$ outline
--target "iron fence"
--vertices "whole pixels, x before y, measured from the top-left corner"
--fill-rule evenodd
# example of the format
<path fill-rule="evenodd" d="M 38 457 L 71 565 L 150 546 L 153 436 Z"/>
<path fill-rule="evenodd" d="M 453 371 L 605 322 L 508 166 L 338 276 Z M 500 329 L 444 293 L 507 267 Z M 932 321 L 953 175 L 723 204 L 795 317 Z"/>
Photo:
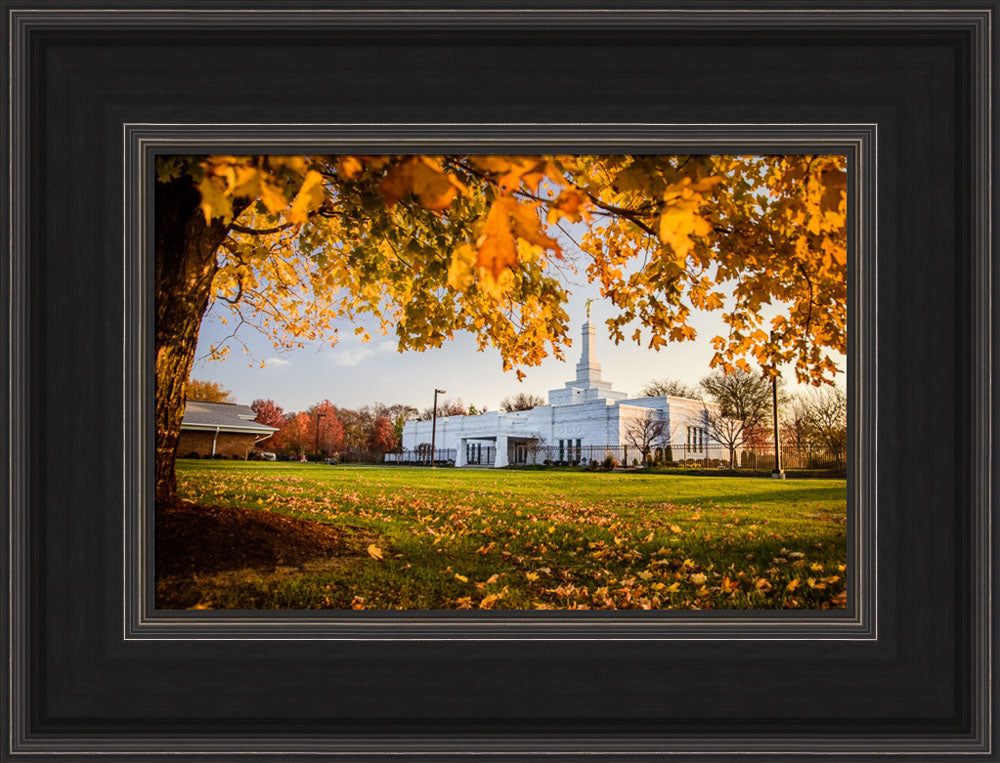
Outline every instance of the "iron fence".
<path fill-rule="evenodd" d="M 446 465 L 455 463 L 457 455 L 457 449 L 435 449 L 432 460 L 430 448 L 419 448 L 415 449 L 404 449 L 398 452 L 390 453 L 385 453 L 383 463 L 399 465 Z M 492 458 L 489 463 L 493 463 Z"/>
<path fill-rule="evenodd" d="M 654 445 L 645 450 L 634 445 L 578 445 L 566 443 L 561 446 L 536 444 L 529 440 L 512 440 L 508 446 L 508 464 L 518 466 L 602 466 L 610 460 L 617 467 L 633 467 L 652 465 L 698 468 L 732 468 L 756 471 L 774 470 L 774 445 L 767 444 L 737 447 L 732 455 L 727 447 L 712 443 L 696 450 L 683 443 L 675 445 Z M 843 455 L 819 447 L 782 447 L 781 457 L 783 469 L 828 470 L 845 468 Z M 383 463 L 399 465 L 432 465 L 429 446 L 384 454 Z M 496 461 L 496 447 L 469 442 L 465 454 L 465 465 L 492 466 Z M 433 465 L 456 464 L 457 449 L 435 449 Z"/>

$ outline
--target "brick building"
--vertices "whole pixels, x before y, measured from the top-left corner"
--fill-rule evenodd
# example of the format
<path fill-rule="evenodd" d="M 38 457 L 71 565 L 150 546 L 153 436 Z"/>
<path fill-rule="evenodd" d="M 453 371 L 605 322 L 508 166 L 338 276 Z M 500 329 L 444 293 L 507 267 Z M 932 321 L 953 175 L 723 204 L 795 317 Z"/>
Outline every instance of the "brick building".
<path fill-rule="evenodd" d="M 246 459 L 257 443 L 270 437 L 278 429 L 254 421 L 256 414 L 249 406 L 227 403 L 219 403 L 191 400 L 186 403 L 177 452 L 178 457 L 187 457 L 193 454 L 203 458 L 218 455 L 228 458 Z"/>

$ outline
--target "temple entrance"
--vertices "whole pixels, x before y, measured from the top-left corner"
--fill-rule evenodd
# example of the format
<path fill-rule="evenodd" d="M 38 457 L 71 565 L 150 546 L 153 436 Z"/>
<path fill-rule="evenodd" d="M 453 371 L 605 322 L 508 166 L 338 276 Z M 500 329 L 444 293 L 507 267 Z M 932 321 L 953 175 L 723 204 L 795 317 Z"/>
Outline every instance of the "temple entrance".
<path fill-rule="evenodd" d="M 495 447 L 481 442 L 471 442 L 466 442 L 466 465 L 474 465 L 493 466 L 495 459 Z"/>

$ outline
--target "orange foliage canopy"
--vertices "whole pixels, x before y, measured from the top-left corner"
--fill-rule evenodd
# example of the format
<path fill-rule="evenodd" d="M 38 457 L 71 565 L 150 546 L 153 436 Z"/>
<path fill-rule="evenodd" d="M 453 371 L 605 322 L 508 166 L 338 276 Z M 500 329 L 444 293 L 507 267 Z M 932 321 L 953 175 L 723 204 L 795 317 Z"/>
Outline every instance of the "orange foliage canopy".
<path fill-rule="evenodd" d="M 231 227 L 218 257 L 212 299 L 267 331 L 280 349 L 319 339 L 336 342 L 338 325 L 363 313 L 376 316 L 384 333 L 395 332 L 401 350 L 438 346 L 460 329 L 474 332 L 481 345 L 499 348 L 506 369 L 538 364 L 570 343 L 561 272 L 581 268 L 617 309 L 607 328 L 617 342 L 629 337 L 654 349 L 697 336 L 689 318 L 694 310 L 720 311 L 729 331 L 711 339 L 715 352 L 712 365 L 729 372 L 755 361 L 769 373 L 791 362 L 800 381 L 831 382 L 837 369 L 830 353 L 846 352 L 846 161 L 841 155 L 736 156 L 550 156 L 388 156 L 226 156 L 161 158 L 157 168 L 161 182 L 188 174 L 199 188 L 205 221 L 218 219 Z M 563 253 L 554 231 L 567 222 L 585 226 L 578 254 Z M 254 200 L 234 218 L 234 199 Z"/>

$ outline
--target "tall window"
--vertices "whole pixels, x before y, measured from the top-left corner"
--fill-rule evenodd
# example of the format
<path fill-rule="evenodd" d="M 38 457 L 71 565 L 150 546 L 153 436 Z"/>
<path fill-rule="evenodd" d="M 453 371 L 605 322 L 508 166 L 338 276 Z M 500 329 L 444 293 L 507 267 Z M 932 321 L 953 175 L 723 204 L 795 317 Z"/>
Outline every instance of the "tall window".
<path fill-rule="evenodd" d="M 705 442 L 704 430 L 696 427 L 688 426 L 686 433 L 686 449 L 695 452 L 699 452 L 704 450 Z"/>

